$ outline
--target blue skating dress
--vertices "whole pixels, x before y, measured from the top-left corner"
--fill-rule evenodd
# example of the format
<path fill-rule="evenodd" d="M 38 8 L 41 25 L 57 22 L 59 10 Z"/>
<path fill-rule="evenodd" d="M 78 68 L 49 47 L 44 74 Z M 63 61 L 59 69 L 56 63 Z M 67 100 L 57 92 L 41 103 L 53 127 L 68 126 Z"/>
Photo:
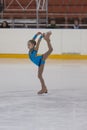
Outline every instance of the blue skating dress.
<path fill-rule="evenodd" d="M 29 51 L 29 57 L 31 61 L 39 67 L 41 66 L 39 65 L 45 64 L 45 60 L 44 62 L 43 57 L 42 55 L 38 56 L 37 55 L 37 50 L 36 50 L 33 49 Z"/>

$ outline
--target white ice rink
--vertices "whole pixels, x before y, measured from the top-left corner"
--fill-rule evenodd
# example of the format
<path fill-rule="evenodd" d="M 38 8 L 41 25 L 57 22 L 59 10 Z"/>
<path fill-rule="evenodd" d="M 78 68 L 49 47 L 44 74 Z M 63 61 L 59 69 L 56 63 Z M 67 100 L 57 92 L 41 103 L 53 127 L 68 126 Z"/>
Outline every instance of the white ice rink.
<path fill-rule="evenodd" d="M 44 95 L 39 96 L 38 97 L 37 92 L 40 88 L 40 84 L 38 79 L 37 78 L 37 67 L 28 61 L 28 59 L 25 60 L 21 59 L 23 60 L 0 59 L 0 130 L 87 130 L 87 61 L 55 61 L 57 60 L 47 61 L 47 63 L 44 72 L 44 76 L 46 83 L 48 87 L 49 93 Z"/>

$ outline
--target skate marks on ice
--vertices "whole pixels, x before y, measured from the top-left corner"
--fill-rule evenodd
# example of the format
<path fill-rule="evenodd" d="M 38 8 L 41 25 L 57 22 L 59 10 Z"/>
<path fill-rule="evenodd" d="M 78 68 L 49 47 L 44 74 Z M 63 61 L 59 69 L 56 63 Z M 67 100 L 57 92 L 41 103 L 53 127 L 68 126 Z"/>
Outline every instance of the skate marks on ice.
<path fill-rule="evenodd" d="M 36 91 L 27 90 L 19 91 L 10 91 L 0 92 L 0 130 L 30 130 L 59 130 L 78 130 L 76 129 L 83 130 L 87 130 L 87 91 L 85 90 L 78 90 L 72 89 L 74 90 L 64 89 L 53 89 L 55 90 L 50 90 L 48 94 L 41 95 L 37 95 L 36 92 Z"/>

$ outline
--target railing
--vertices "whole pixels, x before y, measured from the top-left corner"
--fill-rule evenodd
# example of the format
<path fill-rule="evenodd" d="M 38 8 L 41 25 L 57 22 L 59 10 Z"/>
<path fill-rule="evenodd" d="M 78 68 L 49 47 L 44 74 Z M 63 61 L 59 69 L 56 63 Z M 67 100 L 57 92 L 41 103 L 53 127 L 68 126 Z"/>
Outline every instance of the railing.
<path fill-rule="evenodd" d="M 64 17 L 65 21 L 66 26 L 68 22 L 69 17 L 70 18 L 73 18 L 78 17 L 78 18 L 81 24 L 82 19 L 87 17 L 87 15 L 86 11 L 83 11 L 84 8 L 87 7 L 87 4 L 84 3 L 84 1 L 82 1 L 79 3 L 80 0 L 75 0 L 76 5 L 74 3 L 73 5 L 74 1 L 74 0 L 66 0 L 69 2 L 65 3 L 65 0 L 56 0 L 56 2 L 52 0 L 49 0 L 49 2 L 48 4 L 48 0 L 25 0 L 27 1 L 23 0 L 9 0 L 9 3 L 8 0 L 0 0 L 1 4 L 4 5 L 4 10 L 0 13 L 1 19 L 7 18 L 7 17 L 13 21 L 17 21 L 14 19 L 18 19 L 19 18 L 15 16 L 20 16 L 21 19 L 25 19 L 26 22 L 26 19 L 31 19 L 29 18 L 34 19 L 35 19 L 36 23 L 34 21 L 35 26 L 39 27 L 41 25 L 41 21 L 44 20 L 43 25 L 42 23 L 42 27 L 45 23 L 45 26 L 48 26 L 48 17 L 50 18 L 54 17 L 55 18 L 59 18 Z M 75 11 L 71 13 L 69 13 L 69 9 L 71 6 L 74 7 L 79 6 L 77 7 L 81 7 L 83 12 L 76 12 L 75 14 Z M 63 7 L 61 6 L 65 7 L 66 5 L 67 9 L 66 12 L 58 12 L 60 11 L 56 12 L 52 12 L 54 9 L 55 11 L 57 6 L 57 8 Z M 52 8 L 50 12 L 50 9 L 51 5 L 53 7 L 54 5 L 54 7 L 52 11 Z M 30 20 L 28 20 L 29 22 L 26 24 L 31 24 L 30 21 Z M 24 5 L 23 2 L 23 1 L 25 1 Z M 16 6 L 13 5 L 15 4 Z M 49 8 L 49 13 L 48 11 Z M 47 5 L 49 4 L 49 6 Z M 56 6 L 55 8 L 55 4 Z M 25 22 L 24 23 L 25 25 Z"/>
<path fill-rule="evenodd" d="M 16 17 L 19 13 L 19 16 L 22 15 L 25 17 L 26 15 L 26 18 L 29 14 L 29 16 L 34 14 L 35 15 L 37 27 L 39 26 L 39 20 L 41 15 L 44 15 L 45 23 L 48 24 L 48 0 L 29 0 L 23 4 L 20 0 L 9 0 L 9 3 L 7 0 L 3 0 L 1 1 L 4 6 L 4 8 L 2 12 L 0 13 L 1 17 L 1 18 L 5 18 L 3 17 L 6 16 L 10 15 L 12 17 Z M 16 12 L 19 11 L 21 12 Z M 16 7 L 15 5 L 16 3 Z"/>
<path fill-rule="evenodd" d="M 7 21 L 11 28 L 37 28 L 36 19 L 13 19 L 15 20 L 9 19 L 0 19 L 0 26 L 3 21 Z M 74 24 L 65 23 L 63 24 L 56 24 L 56 29 L 60 28 L 58 29 L 63 28 L 67 28 L 65 29 L 69 28 L 73 28 L 74 26 Z M 39 24 L 38 28 L 47 28 L 51 25 L 50 24 L 46 25 L 47 24 Z M 79 24 L 79 26 L 81 29 L 85 28 L 83 29 L 87 29 L 87 24 Z"/>

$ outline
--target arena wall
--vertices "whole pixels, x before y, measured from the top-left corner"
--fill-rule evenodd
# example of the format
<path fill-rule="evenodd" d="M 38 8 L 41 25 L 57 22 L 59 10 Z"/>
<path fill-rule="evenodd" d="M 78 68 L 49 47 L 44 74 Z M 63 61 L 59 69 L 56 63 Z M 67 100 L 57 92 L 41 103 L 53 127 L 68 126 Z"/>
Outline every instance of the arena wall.
<path fill-rule="evenodd" d="M 69 29 L 50 29 L 51 32 L 52 30 L 51 42 L 54 50 L 53 51 L 52 56 L 51 54 L 50 58 L 57 58 L 74 59 L 87 59 L 87 30 L 82 30 L 75 29 L 77 30 Z M 27 58 L 28 49 L 27 48 L 27 43 L 30 38 L 31 40 L 33 36 L 37 31 L 45 32 L 49 31 L 49 29 L 0 29 L 0 58 Z M 44 53 L 47 49 L 47 45 L 44 39 L 43 39 L 41 43 L 41 45 L 38 53 L 40 54 Z"/>

